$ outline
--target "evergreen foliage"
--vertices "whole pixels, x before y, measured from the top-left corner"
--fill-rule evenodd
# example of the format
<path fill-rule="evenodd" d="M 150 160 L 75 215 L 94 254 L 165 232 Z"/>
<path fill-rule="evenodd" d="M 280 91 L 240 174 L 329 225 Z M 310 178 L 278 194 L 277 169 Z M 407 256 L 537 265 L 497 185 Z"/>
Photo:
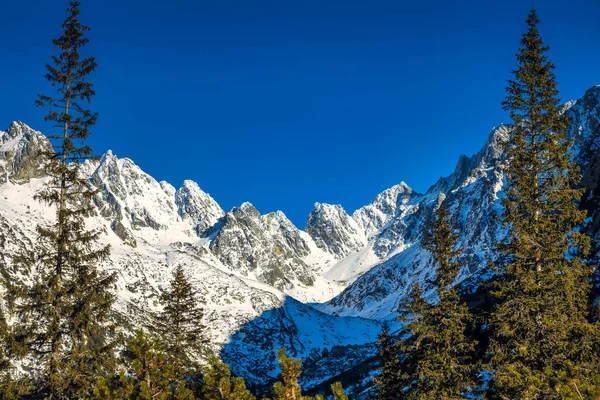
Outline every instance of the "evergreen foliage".
<path fill-rule="evenodd" d="M 301 389 L 298 383 L 298 379 L 302 370 L 302 364 L 300 359 L 295 359 L 287 356 L 285 349 L 279 349 L 277 352 L 278 360 L 281 371 L 281 381 L 275 383 L 273 387 L 273 392 L 274 400 L 302 400 Z"/>
<path fill-rule="evenodd" d="M 281 371 L 281 381 L 276 382 L 273 386 L 272 390 L 273 396 L 273 400 L 323 400 L 324 396 L 320 394 L 311 397 L 302 395 L 301 388 L 298 382 L 298 379 L 302 371 L 302 363 L 300 359 L 295 359 L 287 356 L 286 350 L 282 348 L 277 351 L 278 361 Z M 336 400 L 348 400 L 341 384 L 338 382 L 331 385 L 332 394 Z"/>
<path fill-rule="evenodd" d="M 24 254 L 16 259 L 15 263 L 28 272 L 34 272 L 31 284 L 17 285 L 9 287 L 15 297 L 14 311 L 17 317 L 11 340 L 13 355 L 30 359 L 40 369 L 33 382 L 38 396 L 79 398 L 88 397 L 96 375 L 112 369 L 114 365 L 112 333 L 109 317 L 114 298 L 111 292 L 116 277 L 98 271 L 96 265 L 109 255 L 109 246 L 98 248 L 97 242 L 100 232 L 86 230 L 84 219 L 89 211 L 89 205 L 96 192 L 90 188 L 79 172 L 80 162 L 91 155 L 91 149 L 84 144 L 98 115 L 85 108 L 95 93 L 87 77 L 97 67 L 94 57 L 81 59 L 79 50 L 89 42 L 84 33 L 90 29 L 79 23 L 79 1 L 70 1 L 68 16 L 63 24 L 64 34 L 52 42 L 60 51 L 46 67 L 46 78 L 56 89 L 55 96 L 39 95 L 36 104 L 50 109 L 45 119 L 52 122 L 59 133 L 48 136 L 55 142 L 54 152 L 45 155 L 48 159 L 46 170 L 51 179 L 43 191 L 37 195 L 37 199 L 56 209 L 56 220 L 52 225 L 37 227 L 41 251 L 34 254 Z"/>
<path fill-rule="evenodd" d="M 424 237 L 423 243 L 426 249 L 430 251 L 437 267 L 434 283 L 439 299 L 436 305 L 427 305 L 422 298 L 418 286 L 414 288 L 411 301 L 416 302 L 403 309 L 402 319 L 411 318 L 407 328 L 411 334 L 407 338 L 408 343 L 404 345 L 403 350 L 408 350 L 404 378 L 408 386 L 404 397 L 410 399 L 458 399 L 476 384 L 476 370 L 473 365 L 473 358 L 476 344 L 474 339 L 467 336 L 466 332 L 471 319 L 467 304 L 461 303 L 457 290 L 453 285 L 460 270 L 460 264 L 456 261 L 461 252 L 456 247 L 457 236 L 450 227 L 449 213 L 443 201 L 436 210 L 436 215 Z"/>
<path fill-rule="evenodd" d="M 598 373 L 598 353 L 594 351 L 592 341 L 598 337 L 597 327 L 588 322 L 589 277 L 593 271 L 581 261 L 581 256 L 586 256 L 589 248 L 589 238 L 573 228 L 585 221 L 586 213 L 576 208 L 584 190 L 578 188 L 580 177 L 577 166 L 571 158 L 571 142 L 567 133 L 568 118 L 561 111 L 553 65 L 546 55 L 549 48 L 545 46 L 537 28 L 539 20 L 533 9 L 527 17 L 527 32 L 523 35 L 517 55 L 517 68 L 513 71 L 514 79 L 509 81 L 504 108 L 509 111 L 514 122 L 512 135 L 507 144 L 507 164 L 505 168 L 507 184 L 502 221 L 508 232 L 507 239 L 498 245 L 503 257 L 499 263 L 500 280 L 494 292 L 497 305 L 491 316 L 492 330 L 491 350 L 493 355 L 492 363 L 495 373 L 489 393 L 490 398 L 548 399 L 597 398 L 599 389 L 593 382 Z"/>
<path fill-rule="evenodd" d="M 205 334 L 205 329 L 201 322 L 203 312 L 192 285 L 185 274 L 182 266 L 178 265 L 173 274 L 173 278 L 168 289 L 161 294 L 161 302 L 164 308 L 155 320 L 155 327 L 175 368 L 178 375 L 183 376 L 193 371 L 194 361 L 203 353 L 208 341 Z"/>
<path fill-rule="evenodd" d="M 392 336 L 389 331 L 389 324 L 385 321 L 378 336 L 377 345 L 378 349 L 377 356 L 379 367 L 379 374 L 374 379 L 374 383 L 376 387 L 376 397 L 381 400 L 394 399 L 398 399 L 402 398 L 402 390 L 404 386 L 404 382 L 401 378 L 401 372 L 400 352 L 398 346 L 397 339 Z"/>
<path fill-rule="evenodd" d="M 346 395 L 342 385 L 340 382 L 337 382 L 331 385 L 332 394 L 334 399 L 335 400 L 348 400 L 348 396 Z"/>
<path fill-rule="evenodd" d="M 255 397 L 247 390 L 243 378 L 237 377 L 232 377 L 229 366 L 225 364 L 214 355 L 210 355 L 208 359 L 208 364 L 203 369 L 203 387 L 202 394 L 204 399 L 209 400 L 255 400 Z"/>
<path fill-rule="evenodd" d="M 422 356 L 421 349 L 421 344 L 424 337 L 425 323 L 425 317 L 430 307 L 431 307 L 423 297 L 423 293 L 419 284 L 415 282 L 405 300 L 401 303 L 398 312 L 398 317 L 403 327 L 401 331 L 401 340 L 397 341 L 398 350 L 401 355 L 401 364 L 399 378 L 398 382 L 393 381 L 393 385 L 391 385 L 391 393 L 398 393 L 407 389 L 416 382 L 416 366 Z"/>
<path fill-rule="evenodd" d="M 181 380 L 177 378 L 174 365 L 170 362 L 166 352 L 160 341 L 145 334 L 143 330 L 139 329 L 134 337 L 128 341 L 123 362 L 126 366 L 118 375 L 98 378 L 94 391 L 95 398 L 113 400 L 124 399 L 149 400 L 153 399 L 168 400 L 191 400 L 195 398 L 194 391 L 196 384 L 192 379 Z"/>

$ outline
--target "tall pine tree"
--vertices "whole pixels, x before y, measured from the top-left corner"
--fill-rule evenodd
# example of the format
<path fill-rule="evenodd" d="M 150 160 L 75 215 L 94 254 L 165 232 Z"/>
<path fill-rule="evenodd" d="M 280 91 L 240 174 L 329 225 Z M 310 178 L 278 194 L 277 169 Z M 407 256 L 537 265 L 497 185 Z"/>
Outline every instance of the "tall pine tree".
<path fill-rule="evenodd" d="M 91 156 L 91 149 L 84 144 L 98 116 L 85 107 L 95 93 L 87 77 L 97 67 L 94 57 L 80 58 L 79 50 L 89 42 L 84 33 L 90 29 L 79 22 L 79 2 L 71 1 L 67 10 L 68 15 L 62 26 L 64 30 L 63 35 L 53 41 L 59 52 L 46 67 L 46 78 L 56 89 L 54 96 L 40 95 L 35 104 L 50 109 L 45 120 L 52 122 L 57 133 L 49 135 L 55 145 L 53 153 L 48 154 L 47 172 L 50 178 L 44 190 L 36 196 L 39 200 L 56 209 L 55 223 L 37 228 L 39 242 L 45 250 L 39 254 L 25 255 L 14 260 L 32 274 L 32 283 L 14 289 L 17 323 L 14 329 L 14 341 L 17 355 L 32 358 L 40 370 L 35 382 L 39 395 L 52 398 L 65 397 L 76 398 L 89 397 L 95 374 L 104 372 L 112 367 L 114 361 L 109 318 L 114 297 L 111 291 L 116 277 L 98 271 L 97 264 L 109 255 L 109 247 L 96 246 L 100 232 L 86 230 L 84 218 L 88 215 L 92 198 L 96 193 L 80 173 L 80 162 Z"/>
<path fill-rule="evenodd" d="M 176 368 L 177 375 L 194 373 L 192 367 L 203 352 L 207 342 L 205 329 L 201 321 L 203 312 L 195 291 L 184 271 L 182 266 L 178 265 L 173 274 L 173 278 L 168 289 L 161 294 L 161 302 L 164 307 L 155 322 L 155 328 L 164 344 L 168 354 Z"/>
<path fill-rule="evenodd" d="M 378 350 L 377 355 L 379 374 L 374 378 L 374 382 L 376 389 L 376 398 L 380 400 L 402 399 L 402 391 L 404 384 L 401 378 L 401 373 L 400 352 L 398 346 L 397 339 L 389 333 L 389 324 L 385 321 L 378 336 L 377 345 Z"/>
<path fill-rule="evenodd" d="M 466 304 L 461 302 L 456 288 L 453 284 L 457 278 L 460 268 L 457 259 L 460 255 L 460 250 L 456 249 L 457 236 L 450 226 L 449 214 L 444 201 L 438 205 L 435 217 L 425 235 L 423 242 L 425 248 L 430 251 L 437 267 L 434 284 L 439 298 L 436 305 L 423 306 L 421 325 L 409 340 L 417 346 L 407 360 L 407 379 L 409 384 L 405 397 L 409 399 L 458 399 L 476 384 L 476 371 L 473 362 L 476 341 L 466 335 L 467 328 L 472 318 Z M 423 303 L 422 299 L 417 298 L 412 301 Z"/>
<path fill-rule="evenodd" d="M 597 398 L 598 393 L 591 376 L 598 373 L 597 355 L 592 348 L 592 338 L 599 335 L 588 321 L 587 308 L 591 270 L 579 259 L 588 253 L 589 239 L 573 228 L 585 220 L 585 211 L 578 210 L 578 202 L 584 190 L 577 188 L 580 180 L 578 169 L 571 157 L 571 142 L 567 133 L 568 118 L 561 111 L 553 64 L 548 60 L 547 51 L 537 28 L 539 20 L 533 9 L 527 17 L 527 31 L 522 37 L 513 78 L 509 82 L 503 108 L 509 111 L 514 122 L 512 134 L 507 144 L 506 187 L 502 220 L 508 231 L 507 239 L 499 245 L 502 256 L 499 263 L 501 278 L 494 294 L 497 305 L 491 317 L 492 335 L 491 347 L 495 372 L 489 393 L 490 398 L 504 399 L 509 398 L 530 399 Z"/>

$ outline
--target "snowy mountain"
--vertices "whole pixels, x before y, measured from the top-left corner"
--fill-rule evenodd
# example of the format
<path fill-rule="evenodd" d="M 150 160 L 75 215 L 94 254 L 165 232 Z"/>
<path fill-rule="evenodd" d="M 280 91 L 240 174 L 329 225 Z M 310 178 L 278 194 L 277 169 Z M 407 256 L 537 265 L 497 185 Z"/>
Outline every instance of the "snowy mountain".
<path fill-rule="evenodd" d="M 178 189 L 166 182 L 158 182 L 129 159 L 119 158 L 109 151 L 96 161 L 86 161 L 81 172 L 99 190 L 88 225 L 104 230 L 102 241 L 112 245 L 111 259 L 101 267 L 118 273 L 116 313 L 128 328 L 140 324 L 157 306 L 158 295 L 166 286 L 176 265 L 184 265 L 206 306 L 203 322 L 209 329 L 213 345 L 231 365 L 234 372 L 261 386 L 276 377 L 274 349 L 286 346 L 292 355 L 305 358 L 304 385 L 311 387 L 358 366 L 373 355 L 380 320 L 393 319 L 397 306 L 414 280 L 423 282 L 435 272 L 429 255 L 418 243 L 437 203 L 445 198 L 453 215 L 452 224 L 459 232 L 465 266 L 458 281 L 486 272 L 486 263 L 494 257 L 493 241 L 504 234 L 495 220 L 502 191 L 503 144 L 510 132 L 506 125 L 492 129 L 482 149 L 472 157 L 460 156 L 454 173 L 437 181 L 424 194 L 416 193 L 403 182 L 377 195 L 373 202 L 349 214 L 342 206 L 316 203 L 303 230 L 298 229 L 280 210 L 262 216 L 249 202 L 226 212 L 197 183 L 187 180 Z M 36 248 L 35 226 L 53 218 L 54 212 L 31 199 L 46 179 L 36 155 L 51 149 L 47 137 L 16 121 L 0 137 L 0 272 L 11 279 L 22 279 L 22 274 L 11 265 L 11 256 L 21 249 Z M 567 103 L 563 108 L 571 119 L 575 151 L 588 191 L 582 204 L 590 210 L 590 233 L 600 232 L 600 190 L 600 85 L 589 89 L 581 99 Z"/>

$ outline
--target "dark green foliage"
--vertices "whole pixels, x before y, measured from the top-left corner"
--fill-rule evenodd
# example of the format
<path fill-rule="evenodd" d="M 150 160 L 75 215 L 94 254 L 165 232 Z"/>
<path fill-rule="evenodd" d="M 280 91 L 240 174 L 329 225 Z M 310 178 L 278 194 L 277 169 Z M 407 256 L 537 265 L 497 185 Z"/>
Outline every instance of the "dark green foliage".
<path fill-rule="evenodd" d="M 130 399 L 149 400 L 153 399 L 166 400 L 194 400 L 194 388 L 196 384 L 193 379 L 181 380 L 176 378 L 175 366 L 170 363 L 164 348 L 160 342 L 154 338 L 148 337 L 141 329 L 136 332 L 136 336 L 128 341 L 124 356 L 123 363 L 127 366 L 118 375 L 98 378 L 94 390 L 94 397 L 100 399 Z"/>
<path fill-rule="evenodd" d="M 80 398 L 88 396 L 96 374 L 105 372 L 113 367 L 114 361 L 109 316 L 114 298 L 111 291 L 116 277 L 97 271 L 96 264 L 108 256 L 109 248 L 96 246 L 100 231 L 86 231 L 84 220 L 95 192 L 79 174 L 80 161 L 90 156 L 91 150 L 83 144 L 98 116 L 83 107 L 95 93 L 86 77 L 97 67 L 94 58 L 80 59 L 79 51 L 88 41 L 83 34 L 89 29 L 78 22 L 79 3 L 71 0 L 67 18 L 63 24 L 64 35 L 52 41 L 60 52 L 47 67 L 46 77 L 56 89 L 56 96 L 40 95 L 36 104 L 51 109 L 45 119 L 54 122 L 59 134 L 49 135 L 55 142 L 55 153 L 45 155 L 48 160 L 46 170 L 51 178 L 45 189 L 36 196 L 39 200 L 56 209 L 56 221 L 50 225 L 37 227 L 40 245 L 46 250 L 36 254 L 25 254 L 14 261 L 26 272 L 34 272 L 32 284 L 9 288 L 15 297 L 14 311 L 19 321 L 13 329 L 13 351 L 15 355 L 32 359 L 39 369 L 34 381 L 37 392 L 44 396 Z"/>
<path fill-rule="evenodd" d="M 331 385 L 332 394 L 334 399 L 335 400 L 348 400 L 348 396 L 345 393 L 342 384 L 339 382 L 337 382 Z"/>
<path fill-rule="evenodd" d="M 547 58 L 548 47 L 544 45 L 537 29 L 538 17 L 533 9 L 527 17 L 528 30 L 522 38 L 513 79 L 509 81 L 504 108 L 510 111 L 514 130 L 507 146 L 507 162 L 505 170 L 508 185 L 503 203 L 502 221 L 508 232 L 507 239 L 499 245 L 502 256 L 499 266 L 501 277 L 494 293 L 497 305 L 491 316 L 494 378 L 489 393 L 490 398 L 548 399 L 595 398 L 599 390 L 593 382 L 598 373 L 598 353 L 593 350 L 592 339 L 599 337 L 596 327 L 588 322 L 589 277 L 593 271 L 580 260 L 589 250 L 589 238 L 572 228 L 585 221 L 585 212 L 576 208 L 584 189 L 577 189 L 580 179 L 577 166 L 571 159 L 571 144 L 566 131 L 568 119 L 561 111 L 553 65 Z"/>
<path fill-rule="evenodd" d="M 202 394 L 204 399 L 209 400 L 255 400 L 255 396 L 248 392 L 244 380 L 238 377 L 232 377 L 230 371 L 229 366 L 220 361 L 214 354 L 208 357 L 208 364 L 203 369 L 203 385 Z"/>
<path fill-rule="evenodd" d="M 173 274 L 173 279 L 170 283 L 169 289 L 165 290 L 161 296 L 161 302 L 164 308 L 155 320 L 155 328 L 165 346 L 168 355 L 176 368 L 176 373 L 182 376 L 190 372 L 196 361 L 204 351 L 208 341 L 205 333 L 205 329 L 201 323 L 203 312 L 199 306 L 200 302 L 197 297 L 193 288 L 181 265 L 178 265 Z"/>
<path fill-rule="evenodd" d="M 401 319 L 410 321 L 406 327 L 406 342 L 402 347 L 406 357 L 403 377 L 408 385 L 404 398 L 413 399 L 453 399 L 458 398 L 476 385 L 476 369 L 474 365 L 475 340 L 466 335 L 471 318 L 467 305 L 461 302 L 454 284 L 460 270 L 460 265 L 456 260 L 460 253 L 456 248 L 457 237 L 453 231 L 448 220 L 449 214 L 443 201 L 436 210 L 436 216 L 428 230 L 423 241 L 425 248 L 430 251 L 437 266 L 435 284 L 439 298 L 438 304 L 428 306 L 422 298 L 419 287 L 415 286 L 410 299 L 411 303 L 402 310 Z"/>
<path fill-rule="evenodd" d="M 376 386 L 376 395 L 377 399 L 385 400 L 390 399 L 398 399 L 402 398 L 402 389 L 405 385 L 401 377 L 401 369 L 400 354 L 398 346 L 397 339 L 390 334 L 389 329 L 389 324 L 385 321 L 378 336 L 377 345 L 378 349 L 377 358 L 380 373 L 373 379 Z"/>
<path fill-rule="evenodd" d="M 301 360 L 288 357 L 284 348 L 277 351 L 279 365 L 281 370 L 281 381 L 275 383 L 273 387 L 273 395 L 274 400 L 298 400 L 302 398 L 301 389 L 298 383 L 298 379 L 302 371 Z"/>
<path fill-rule="evenodd" d="M 302 395 L 301 388 L 298 382 L 298 379 L 302 371 L 302 363 L 300 359 L 295 359 L 287 356 L 286 350 L 282 348 L 277 351 L 278 360 L 281 371 L 281 381 L 276 382 L 273 386 L 272 391 L 274 400 L 323 400 L 324 396 L 318 393 L 313 397 Z M 332 394 L 336 400 L 348 400 L 341 384 L 338 382 L 331 385 Z"/>

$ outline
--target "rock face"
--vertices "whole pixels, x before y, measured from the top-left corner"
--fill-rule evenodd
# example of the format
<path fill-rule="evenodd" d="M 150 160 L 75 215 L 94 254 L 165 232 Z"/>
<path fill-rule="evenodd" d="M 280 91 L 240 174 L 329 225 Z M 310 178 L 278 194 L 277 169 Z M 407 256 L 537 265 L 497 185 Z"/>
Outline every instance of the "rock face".
<path fill-rule="evenodd" d="M 273 350 L 284 345 L 295 356 L 306 358 L 307 374 L 302 378 L 307 389 L 359 365 L 372 356 L 380 320 L 393 319 L 399 302 L 415 280 L 424 283 L 436 273 L 430 256 L 419 244 L 439 199 L 445 199 L 452 214 L 452 226 L 459 232 L 464 264 L 458 282 L 487 272 L 486 263 L 495 257 L 494 242 L 504 234 L 495 217 L 500 210 L 503 185 L 504 144 L 511 133 L 508 126 L 499 126 L 490 132 L 480 152 L 470 157 L 460 156 L 454 173 L 437 181 L 423 194 L 416 193 L 403 182 L 377 195 L 373 202 L 349 214 L 342 206 L 316 203 L 303 232 L 294 226 L 281 211 L 262 215 L 249 202 L 226 212 L 194 182 L 185 180 L 179 189 L 166 182 L 158 182 L 128 159 L 115 157 L 109 150 L 99 161 L 83 163 L 81 171 L 100 192 L 94 200 L 95 213 L 87 223 L 106 232 L 101 240 L 112 245 L 111 259 L 101 267 L 119 273 L 116 311 L 130 328 L 147 318 L 176 265 L 183 265 L 205 303 L 206 313 L 202 323 L 210 327 L 212 342 L 227 361 L 233 362 L 233 371 L 260 386 L 277 377 Z M 31 199 L 45 181 L 42 165 L 34 156 L 50 149 L 50 142 L 40 133 L 17 121 L 0 134 L 0 273 L 12 280 L 22 276 L 11 264 L 11 255 L 20 249 L 36 249 L 35 226 L 51 220 L 55 213 Z M 581 99 L 567 103 L 563 109 L 572 121 L 570 132 L 587 191 L 581 205 L 589 210 L 588 232 L 598 237 L 600 228 L 600 85 L 590 88 Z"/>
<path fill-rule="evenodd" d="M 208 229 L 214 226 L 225 214 L 216 201 L 206 193 L 201 190 L 197 183 L 190 180 L 184 180 L 182 187 L 175 192 L 175 203 L 178 209 L 178 212 L 182 219 L 190 221 L 195 228 L 196 233 L 200 236 Z"/>
<path fill-rule="evenodd" d="M 51 151 L 51 147 L 47 138 L 39 132 L 33 130 L 23 123 L 15 121 L 10 126 L 5 133 L 0 130 L 0 183 L 5 183 L 9 178 L 15 181 L 27 181 L 32 178 L 38 178 L 44 175 L 43 163 L 39 162 L 40 153 Z"/>
<path fill-rule="evenodd" d="M 102 230 L 101 242 L 111 244 L 111 257 L 100 268 L 118 273 L 117 298 L 114 310 L 126 331 L 146 323 L 158 304 L 159 294 L 166 288 L 176 266 L 183 265 L 204 305 L 205 315 L 200 323 L 207 327 L 213 348 L 229 361 L 244 360 L 234 366 L 235 373 L 245 374 L 251 384 L 266 385 L 277 377 L 275 350 L 284 346 L 299 357 L 308 357 L 311 352 L 325 353 L 334 346 L 339 349 L 361 347 L 365 356 L 372 354 L 379 326 L 377 321 L 327 315 L 288 297 L 278 288 L 289 290 L 305 300 L 314 301 L 311 295 L 312 285 L 323 278 L 303 260 L 317 249 L 309 235 L 298 230 L 280 211 L 261 216 L 249 202 L 225 214 L 215 201 L 192 181 L 185 181 L 179 190 L 165 182 L 159 183 L 128 159 L 120 159 L 109 151 L 99 161 L 83 163 L 81 171 L 100 192 L 94 200 L 94 214 L 86 221 L 89 228 Z M 54 211 L 32 199 L 48 178 L 34 168 L 39 161 L 25 157 L 39 148 L 50 148 L 47 138 L 22 124 L 13 124 L 8 131 L 2 133 L 3 147 L 0 159 L 5 179 L 0 185 L 0 274 L 10 281 L 22 279 L 23 274 L 12 265 L 12 257 L 23 249 L 34 250 L 37 246 L 35 228 L 54 220 Z M 323 381 L 333 376 L 337 370 L 319 371 Z M 348 367 L 360 362 L 358 355 Z M 0 312 L 6 308 L 0 299 Z M 320 328 L 316 329 L 309 323 L 318 323 Z M 335 359 L 324 358 L 334 364 Z M 0 298 L 4 297 L 0 285 Z"/>
<path fill-rule="evenodd" d="M 332 254 L 337 258 L 340 259 L 351 253 L 359 250 L 366 245 L 366 237 L 363 231 L 356 221 L 349 216 L 342 206 L 316 203 L 314 209 L 310 214 L 306 226 L 305 230 L 314 240 L 318 247 Z"/>
<path fill-rule="evenodd" d="M 300 231 L 280 212 L 271 213 L 263 216 L 249 203 L 244 203 L 241 207 L 235 208 L 224 217 L 220 224 L 220 229 L 210 246 L 211 251 L 224 263 L 245 276 L 249 276 L 260 281 L 282 290 L 292 288 L 294 281 L 310 287 L 316 279 L 315 272 L 301 259 L 309 254 L 309 246 L 300 235 Z"/>

